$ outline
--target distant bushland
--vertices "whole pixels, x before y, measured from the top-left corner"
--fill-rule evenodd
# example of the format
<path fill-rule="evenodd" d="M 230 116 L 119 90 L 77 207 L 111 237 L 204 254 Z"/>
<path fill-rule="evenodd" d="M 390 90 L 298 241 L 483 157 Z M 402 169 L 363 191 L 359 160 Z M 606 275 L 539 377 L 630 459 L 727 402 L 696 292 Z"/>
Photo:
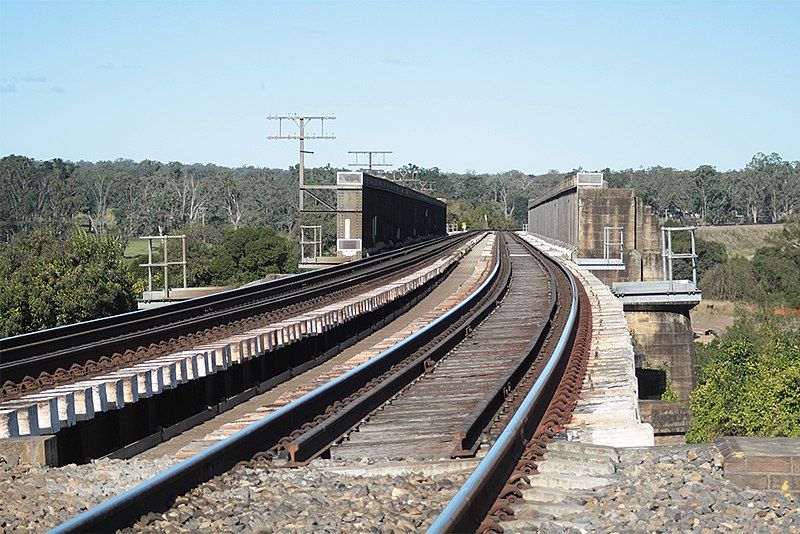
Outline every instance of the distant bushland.
<path fill-rule="evenodd" d="M 97 162 L 39 161 L 16 154 L 0 158 L 0 197 L 8 200 L 0 205 L 0 240 L 9 241 L 14 234 L 46 226 L 60 231 L 78 225 L 99 236 L 108 233 L 119 236 L 126 243 L 137 235 L 167 233 L 186 226 L 272 227 L 279 234 L 296 239 L 299 228 L 297 165 L 287 169 L 190 164 L 145 160 L 138 162 L 124 159 Z M 778 154 L 756 154 L 743 169 L 720 171 L 705 164 L 691 171 L 658 166 L 624 170 L 600 169 L 611 187 L 630 187 L 662 217 L 700 224 L 773 223 L 785 221 L 797 214 L 800 203 L 800 162 L 784 161 Z M 519 227 L 527 221 L 527 201 L 540 195 L 580 167 L 566 172 L 555 170 L 536 175 L 514 170 L 495 173 L 447 172 L 435 167 L 427 168 L 408 163 L 387 175 L 448 202 L 448 223 L 466 223 L 469 228 Z M 309 183 L 334 179 L 336 169 L 329 166 L 306 170 Z M 331 239 L 331 226 L 327 225 L 325 239 Z"/>

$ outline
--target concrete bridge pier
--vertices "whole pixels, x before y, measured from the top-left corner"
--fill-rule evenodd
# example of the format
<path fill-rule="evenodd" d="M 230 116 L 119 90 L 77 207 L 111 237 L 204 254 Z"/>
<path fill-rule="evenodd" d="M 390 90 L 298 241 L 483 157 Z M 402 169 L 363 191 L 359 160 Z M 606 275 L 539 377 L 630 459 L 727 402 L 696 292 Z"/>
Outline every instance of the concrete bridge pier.
<path fill-rule="evenodd" d="M 696 385 L 696 356 L 689 310 L 700 302 L 700 294 L 692 284 L 673 284 L 671 290 L 666 282 L 634 283 L 617 283 L 613 284 L 613 291 L 622 301 L 627 323 L 634 340 L 635 365 L 639 386 L 640 408 L 643 421 L 651 424 L 654 429 L 656 444 L 683 443 L 690 425 L 689 396 Z"/>

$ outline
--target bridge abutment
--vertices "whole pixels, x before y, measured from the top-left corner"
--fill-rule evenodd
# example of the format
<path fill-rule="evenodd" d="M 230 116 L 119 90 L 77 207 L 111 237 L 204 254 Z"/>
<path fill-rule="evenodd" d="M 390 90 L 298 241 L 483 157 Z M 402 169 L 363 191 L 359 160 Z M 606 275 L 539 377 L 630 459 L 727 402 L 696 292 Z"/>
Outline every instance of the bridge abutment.
<path fill-rule="evenodd" d="M 689 401 L 689 395 L 696 385 L 694 370 L 696 363 L 696 356 L 692 338 L 692 330 L 687 308 L 673 310 L 653 309 L 624 310 L 628 325 L 634 338 L 637 351 L 636 364 L 638 370 L 666 371 L 665 384 L 654 391 L 640 393 L 642 399 L 652 399 L 653 394 L 658 394 L 659 399 L 664 396 L 685 402 Z"/>
<path fill-rule="evenodd" d="M 651 424 L 654 428 L 656 444 L 683 443 L 690 426 L 689 395 L 696 386 L 695 368 L 696 358 L 688 305 L 669 309 L 652 308 L 626 309 L 625 313 L 628 324 L 635 341 L 636 369 L 639 386 L 642 420 Z"/>

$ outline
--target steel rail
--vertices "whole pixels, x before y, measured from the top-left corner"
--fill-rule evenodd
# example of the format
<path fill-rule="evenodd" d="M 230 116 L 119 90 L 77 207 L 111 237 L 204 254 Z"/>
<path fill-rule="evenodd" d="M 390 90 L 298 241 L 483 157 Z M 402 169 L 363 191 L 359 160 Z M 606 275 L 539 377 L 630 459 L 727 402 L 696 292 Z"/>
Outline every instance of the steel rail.
<path fill-rule="evenodd" d="M 117 331 L 126 325 L 152 318 L 160 318 L 193 312 L 201 314 L 224 307 L 233 307 L 247 303 L 253 299 L 271 297 L 276 291 L 290 291 L 329 279 L 337 275 L 346 275 L 365 267 L 411 253 L 421 248 L 448 240 L 444 237 L 423 242 L 401 249 L 380 254 L 355 262 L 347 263 L 271 281 L 173 303 L 157 308 L 135 311 L 4 338 L 0 354 L 5 359 L 19 357 L 17 352 L 23 350 L 28 354 L 37 354 L 54 351 L 54 346 L 64 342 L 75 345 L 75 339 L 89 332 L 98 332 L 110 329 Z"/>
<path fill-rule="evenodd" d="M 495 286 L 501 270 L 501 263 L 499 258 L 487 279 L 465 299 L 441 316 L 399 343 L 324 385 L 268 415 L 256 423 L 158 475 L 62 524 L 50 532 L 56 533 L 79 532 L 104 532 L 113 531 L 131 524 L 147 513 L 166 509 L 175 497 L 212 478 L 229 470 L 239 463 L 276 446 L 280 439 L 324 412 L 332 402 L 357 393 L 368 382 L 384 373 L 405 354 L 412 354 L 427 344 L 482 300 Z"/>
<path fill-rule="evenodd" d="M 554 262 L 567 276 L 572 292 L 570 311 L 565 325 L 550 359 L 504 430 L 468 479 L 428 529 L 428 534 L 441 534 L 455 532 L 475 532 L 489 511 L 515 467 L 546 408 L 543 404 L 548 403 L 564 369 L 577 331 L 579 299 L 577 283 L 571 272 L 558 262 Z M 526 243 L 527 248 L 534 249 Z"/>
<path fill-rule="evenodd" d="M 362 382 L 365 386 L 369 380 L 381 380 L 375 386 L 362 394 L 332 415 L 284 445 L 290 456 L 290 465 L 297 466 L 305 464 L 326 450 L 334 441 L 356 425 L 364 418 L 387 401 L 415 379 L 425 373 L 429 367 L 443 358 L 489 315 L 496 308 L 508 289 L 511 276 L 511 266 L 505 246 L 501 241 L 498 245 L 500 251 L 496 268 L 497 272 L 489 278 L 495 282 L 483 294 L 472 296 L 455 308 L 443 315 L 434 327 L 421 330 L 388 351 L 383 359 Z M 457 324 L 458 327 L 448 333 L 449 328 Z M 456 323 L 463 318 L 467 318 L 461 325 Z M 336 397 L 329 397 L 331 403 L 336 401 Z M 444 333 L 444 337 L 436 340 L 437 336 Z M 431 342 L 436 342 L 432 347 L 426 348 Z"/>
<path fill-rule="evenodd" d="M 152 310 L 143 310 L 3 339 L 0 348 L 0 375 L 3 381 L 19 381 L 28 376 L 35 377 L 43 371 L 53 372 L 59 367 L 66 369 L 73 364 L 84 364 L 88 359 L 142 347 L 193 331 L 197 331 L 298 303 L 355 284 L 402 269 L 431 258 L 471 237 L 466 235 L 454 239 L 447 237 L 425 242 L 396 251 L 382 254 L 348 264 L 313 272 L 173 304 Z"/>

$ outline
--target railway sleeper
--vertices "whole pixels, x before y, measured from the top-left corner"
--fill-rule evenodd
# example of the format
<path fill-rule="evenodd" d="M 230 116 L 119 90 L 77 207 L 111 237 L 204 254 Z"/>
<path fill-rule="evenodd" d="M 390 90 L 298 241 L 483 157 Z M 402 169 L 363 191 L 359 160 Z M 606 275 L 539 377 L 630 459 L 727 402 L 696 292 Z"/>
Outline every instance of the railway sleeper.
<path fill-rule="evenodd" d="M 474 330 L 501 302 L 508 289 L 511 275 L 509 262 L 500 262 L 500 278 L 492 287 L 490 296 L 482 299 L 471 312 L 447 322 L 437 321 L 425 330 L 426 339 L 410 346 L 411 353 L 402 349 L 391 351 L 391 357 L 371 361 L 374 367 L 387 369 L 371 379 L 384 378 L 373 387 L 364 389 L 357 397 L 327 418 L 323 423 L 312 428 L 282 448 L 290 455 L 286 467 L 300 467 L 323 454 L 339 438 L 357 426 L 359 422 L 388 401 L 409 384 L 435 367 L 438 362 L 467 337 L 468 328 Z M 413 350 L 429 339 L 428 343 L 419 350 Z M 460 325 L 458 319 L 464 320 Z"/>
<path fill-rule="evenodd" d="M 28 398 L 37 402 L 35 406 L 21 412 L 29 417 L 18 418 L 22 423 L 17 431 L 31 434 L 56 433 L 58 465 L 85 462 L 98 457 L 129 458 L 171 438 L 329 359 L 405 311 L 423 298 L 450 273 L 451 265 L 440 275 L 403 296 L 317 335 L 298 336 L 294 343 L 289 344 L 290 338 L 278 338 L 272 351 L 259 356 L 254 349 L 251 358 L 240 358 L 240 365 L 231 365 L 221 358 L 219 372 L 208 374 L 215 361 L 207 359 L 193 360 L 193 368 L 185 361 L 166 363 L 162 357 L 146 363 L 152 373 L 152 380 L 145 380 L 145 370 L 138 371 L 135 377 L 123 378 L 115 382 L 104 379 L 91 381 L 96 387 L 83 384 L 57 386 L 64 394 L 53 398 L 43 394 L 37 394 L 3 404 L 11 409 L 29 404 Z M 79 413 L 67 412 L 67 406 L 76 406 Z"/>

